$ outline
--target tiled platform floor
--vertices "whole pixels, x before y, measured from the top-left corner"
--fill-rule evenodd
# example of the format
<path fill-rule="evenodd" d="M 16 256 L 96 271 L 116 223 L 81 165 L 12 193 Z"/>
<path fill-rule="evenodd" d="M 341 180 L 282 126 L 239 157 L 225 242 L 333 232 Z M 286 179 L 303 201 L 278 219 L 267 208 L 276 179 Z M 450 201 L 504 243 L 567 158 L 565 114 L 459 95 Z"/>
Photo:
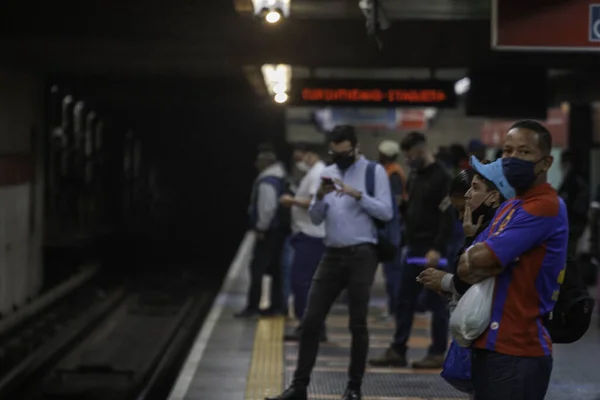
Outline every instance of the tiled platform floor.
<path fill-rule="evenodd" d="M 285 322 L 281 319 L 270 319 L 247 321 L 235 320 L 231 315 L 244 304 L 247 279 L 245 259 L 248 255 L 241 251 L 216 304 L 219 311 L 210 315 L 169 399 L 174 400 L 262 400 L 265 395 L 277 392 L 290 381 L 295 362 L 297 348 L 296 344 L 283 344 L 282 337 Z M 548 400 L 600 400 L 600 369 L 597 364 L 600 353 L 600 331 L 595 320 L 594 325 L 583 339 L 574 344 L 555 346 L 554 370 Z M 416 372 L 410 369 L 368 368 L 364 386 L 365 400 L 436 400 L 465 399 L 464 395 L 454 390 L 439 377 L 439 371 Z M 350 335 L 347 329 L 347 315 L 342 305 L 336 305 L 328 320 L 329 342 L 321 347 L 311 386 L 311 398 L 317 400 L 338 400 L 345 385 Z M 392 335 L 393 325 L 378 318 L 384 305 L 382 279 L 379 275 L 373 290 L 372 315 L 370 323 L 371 341 L 370 357 L 375 356 L 386 349 Z M 409 358 L 416 359 L 423 356 L 428 345 L 428 316 L 416 317 Z M 293 325 L 289 320 L 287 330 Z"/>

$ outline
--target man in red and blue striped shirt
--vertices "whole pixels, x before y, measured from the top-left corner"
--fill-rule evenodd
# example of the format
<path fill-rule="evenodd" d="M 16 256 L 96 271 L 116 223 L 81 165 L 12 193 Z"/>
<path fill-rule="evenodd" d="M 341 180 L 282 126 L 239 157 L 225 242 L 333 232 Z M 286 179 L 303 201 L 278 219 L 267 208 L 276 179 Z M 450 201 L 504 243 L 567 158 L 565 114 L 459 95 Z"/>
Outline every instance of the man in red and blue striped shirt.
<path fill-rule="evenodd" d="M 473 344 L 472 375 L 477 400 L 544 400 L 552 369 L 552 340 L 542 321 L 544 316 L 552 311 L 557 298 L 566 262 L 568 238 L 568 219 L 565 205 L 556 192 L 547 182 L 547 173 L 554 161 L 550 153 L 552 145 L 551 136 L 544 126 L 534 121 L 519 121 L 511 127 L 505 140 L 502 159 L 503 171 L 508 182 L 516 190 L 517 196 L 501 205 L 490 225 L 460 260 L 458 272 L 462 279 L 474 283 L 490 276 L 496 276 L 490 326 Z"/>

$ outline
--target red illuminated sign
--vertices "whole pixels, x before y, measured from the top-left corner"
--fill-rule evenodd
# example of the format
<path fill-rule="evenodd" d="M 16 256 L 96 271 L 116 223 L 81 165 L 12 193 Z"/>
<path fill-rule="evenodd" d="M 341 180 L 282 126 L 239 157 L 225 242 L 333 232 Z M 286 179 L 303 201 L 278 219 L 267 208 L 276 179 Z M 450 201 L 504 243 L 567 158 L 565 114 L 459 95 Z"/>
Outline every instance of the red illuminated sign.
<path fill-rule="evenodd" d="M 600 3 L 596 0 L 572 0 L 564 1 L 532 0 L 494 0 L 492 16 L 492 47 L 501 50 L 521 50 L 526 51 L 537 50 L 600 51 Z"/>
<path fill-rule="evenodd" d="M 439 103 L 447 100 L 447 96 L 444 91 L 432 89 L 410 89 L 406 90 L 400 89 L 391 89 L 387 90 L 373 89 L 351 89 L 303 88 L 301 95 L 303 101 L 328 101 L 369 102 L 382 103 L 380 102 L 395 103 Z"/>
<path fill-rule="evenodd" d="M 450 107 L 455 106 L 456 98 L 452 82 L 411 81 L 403 82 L 388 82 L 384 84 L 379 81 L 369 81 L 345 82 L 332 80 L 332 81 L 309 82 L 292 85 L 299 88 L 294 100 L 298 103 L 307 105 L 314 104 L 322 105 L 375 106 L 383 107 L 388 106 L 400 107 L 405 106 Z"/>

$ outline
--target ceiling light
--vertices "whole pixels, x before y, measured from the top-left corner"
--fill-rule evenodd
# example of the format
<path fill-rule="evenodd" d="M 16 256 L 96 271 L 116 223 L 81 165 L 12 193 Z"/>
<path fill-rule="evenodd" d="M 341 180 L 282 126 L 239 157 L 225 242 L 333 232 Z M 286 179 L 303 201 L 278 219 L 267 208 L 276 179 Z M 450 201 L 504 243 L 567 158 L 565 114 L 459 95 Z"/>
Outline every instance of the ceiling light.
<path fill-rule="evenodd" d="M 279 12 L 275 11 L 270 11 L 266 14 L 265 18 L 266 22 L 273 24 L 279 22 L 281 19 L 281 15 Z"/>
<path fill-rule="evenodd" d="M 462 95 L 468 92 L 470 88 L 470 78 L 466 77 L 459 80 L 455 83 L 455 91 L 458 96 Z"/>
<path fill-rule="evenodd" d="M 268 23 L 274 24 L 278 22 L 284 18 L 289 18 L 290 14 L 290 0 L 252 0 L 255 18 L 256 17 L 264 20 Z"/>
<path fill-rule="evenodd" d="M 284 92 L 283 92 L 275 95 L 274 100 L 278 103 L 285 103 L 288 99 L 288 95 Z"/>
<path fill-rule="evenodd" d="M 287 87 L 285 83 L 278 83 L 273 86 L 273 91 L 275 94 L 284 93 L 287 91 Z"/>
<path fill-rule="evenodd" d="M 266 88 L 269 94 L 273 95 L 288 92 L 291 86 L 292 69 L 290 65 L 280 64 L 278 65 L 268 64 L 262 66 L 261 69 Z"/>

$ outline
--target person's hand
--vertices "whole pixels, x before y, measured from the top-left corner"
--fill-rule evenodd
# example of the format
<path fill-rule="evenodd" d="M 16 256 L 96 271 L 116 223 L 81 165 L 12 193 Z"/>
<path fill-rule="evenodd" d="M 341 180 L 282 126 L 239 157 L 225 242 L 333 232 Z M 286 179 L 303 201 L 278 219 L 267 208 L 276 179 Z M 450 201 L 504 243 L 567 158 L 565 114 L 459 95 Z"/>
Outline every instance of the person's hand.
<path fill-rule="evenodd" d="M 430 249 L 425 256 L 426 260 L 427 260 L 426 267 L 433 268 L 437 267 L 439 263 L 441 256 L 439 252 L 433 249 Z"/>
<path fill-rule="evenodd" d="M 294 197 L 289 194 L 285 194 L 280 197 L 280 204 L 286 207 L 290 207 L 294 205 L 295 204 L 295 200 Z"/>
<path fill-rule="evenodd" d="M 448 273 L 441 270 L 433 268 L 427 268 L 418 275 L 417 281 L 422 284 L 423 284 L 425 288 L 438 292 L 442 292 L 442 283 L 443 277 Z"/>
<path fill-rule="evenodd" d="M 463 219 L 463 230 L 466 237 L 474 237 L 477 233 L 481 226 L 482 225 L 484 216 L 482 215 L 479 217 L 477 223 L 473 225 L 472 216 L 472 211 L 469 205 L 466 204 Z"/>
<path fill-rule="evenodd" d="M 336 188 L 334 184 L 330 184 L 325 181 L 322 180 L 319 188 L 317 192 L 316 196 L 318 200 L 322 200 L 324 196 L 336 190 Z"/>
<path fill-rule="evenodd" d="M 467 256 L 468 252 L 466 250 L 460 257 L 458 266 L 457 273 L 461 281 L 471 284 L 479 283 L 489 277 L 499 274 L 503 270 L 500 266 L 496 268 L 485 270 L 473 270 L 469 267 L 469 263 L 467 261 Z"/>
<path fill-rule="evenodd" d="M 334 181 L 337 187 L 336 186 L 336 191 L 338 196 L 348 195 L 358 200 L 362 197 L 362 193 L 359 191 L 345 184 L 342 180 L 338 179 L 335 179 Z"/>

